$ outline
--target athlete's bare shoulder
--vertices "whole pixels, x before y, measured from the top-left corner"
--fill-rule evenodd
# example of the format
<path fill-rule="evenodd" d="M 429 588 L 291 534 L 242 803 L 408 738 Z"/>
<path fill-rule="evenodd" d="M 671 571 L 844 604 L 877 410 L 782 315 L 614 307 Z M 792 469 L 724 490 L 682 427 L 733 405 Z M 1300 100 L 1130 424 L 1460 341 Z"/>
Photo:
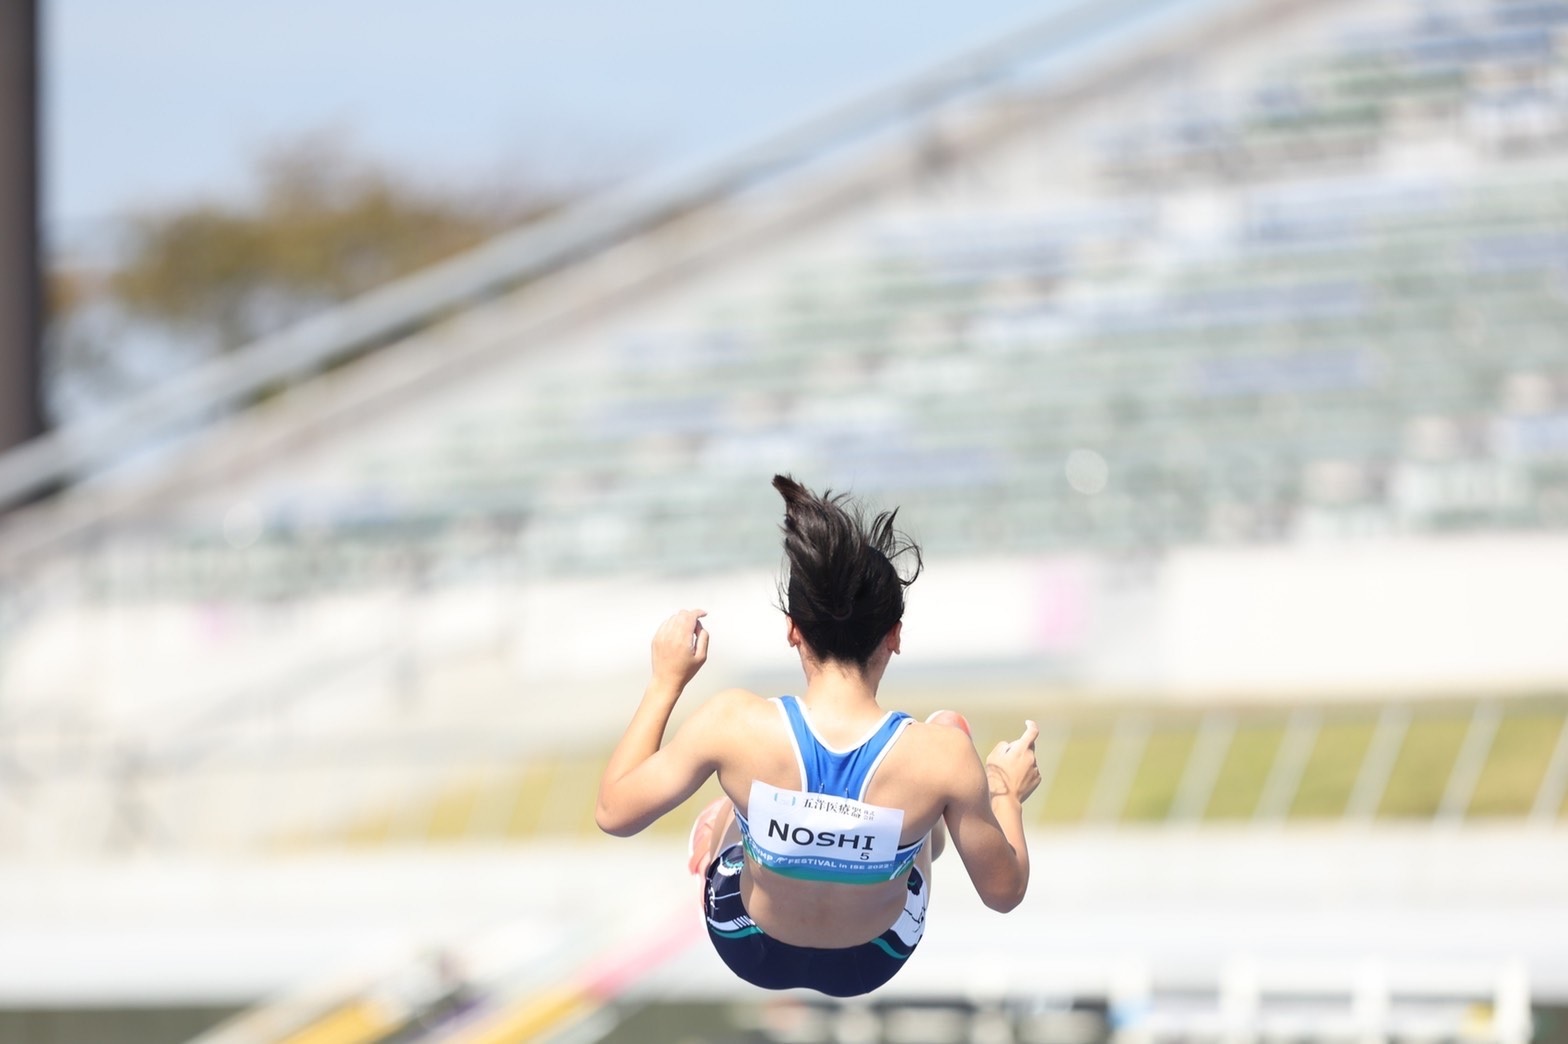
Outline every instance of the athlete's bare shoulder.
<path fill-rule="evenodd" d="M 970 785 L 976 769 L 984 771 L 970 736 L 959 728 L 916 721 L 909 726 L 907 739 L 900 742 L 908 743 L 915 757 L 908 759 L 920 766 L 923 775 L 945 791 Z"/>
<path fill-rule="evenodd" d="M 743 688 L 732 687 L 715 692 L 707 701 L 716 713 L 742 716 L 759 713 L 770 708 L 770 701 L 754 692 Z"/>
<path fill-rule="evenodd" d="M 932 752 L 939 752 L 954 757 L 974 752 L 973 741 L 968 733 L 959 728 L 944 724 L 917 721 L 911 723 L 909 730 L 911 738 Z"/>
<path fill-rule="evenodd" d="M 715 762 L 721 782 L 729 796 L 742 808 L 753 779 L 763 778 L 780 786 L 800 786 L 797 763 L 777 706 L 772 700 L 745 689 L 731 688 L 716 693 L 707 701 L 701 713 L 708 718 L 707 739 L 715 753 Z"/>
<path fill-rule="evenodd" d="M 706 731 L 717 732 L 727 735 L 756 727 L 766 714 L 776 714 L 769 701 L 755 693 L 742 688 L 726 688 L 715 693 L 706 699 L 693 718 L 693 723 Z"/>
<path fill-rule="evenodd" d="M 920 793 L 938 793 L 950 795 L 975 761 L 974 746 L 962 730 L 940 724 L 929 724 L 916 720 L 908 724 L 892 750 L 892 755 L 877 772 L 879 778 L 897 779 L 899 785 L 914 785 Z"/>

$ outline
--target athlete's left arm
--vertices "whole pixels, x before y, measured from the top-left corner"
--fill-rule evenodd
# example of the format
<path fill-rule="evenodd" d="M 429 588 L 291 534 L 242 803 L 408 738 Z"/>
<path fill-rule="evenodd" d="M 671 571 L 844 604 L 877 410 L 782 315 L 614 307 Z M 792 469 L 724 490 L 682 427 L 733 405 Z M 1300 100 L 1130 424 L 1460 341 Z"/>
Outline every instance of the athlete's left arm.
<path fill-rule="evenodd" d="M 601 830 L 620 837 L 636 834 L 692 795 L 717 768 L 722 749 L 721 736 L 726 700 L 718 697 L 703 705 L 665 745 L 662 740 L 671 714 L 685 687 L 706 661 L 709 634 L 701 625 L 702 610 L 683 610 L 663 622 L 652 640 L 652 677 L 634 716 L 612 754 L 600 782 L 595 819 Z"/>

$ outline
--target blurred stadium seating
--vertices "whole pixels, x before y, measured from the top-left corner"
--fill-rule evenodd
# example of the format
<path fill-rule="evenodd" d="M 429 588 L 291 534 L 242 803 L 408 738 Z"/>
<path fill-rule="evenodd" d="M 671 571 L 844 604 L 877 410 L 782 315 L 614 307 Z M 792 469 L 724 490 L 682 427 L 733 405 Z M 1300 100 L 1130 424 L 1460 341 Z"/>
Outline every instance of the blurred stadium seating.
<path fill-rule="evenodd" d="M 893 680 L 909 710 L 971 706 L 982 747 L 1040 716 L 1043 788 L 1028 808 L 1031 831 L 1053 852 L 1133 831 L 1169 869 L 1221 865 L 1227 837 L 1306 853 L 1323 837 L 1390 836 L 1391 876 L 1421 881 L 1433 839 L 1459 832 L 1464 869 L 1445 901 L 1508 906 L 1510 877 L 1479 870 L 1518 842 L 1531 859 L 1562 860 L 1568 792 L 1568 664 L 1557 640 L 1568 485 L 1568 2 L 1349 3 L 1257 1 L 1206 6 L 1089 48 L 1046 34 L 1032 44 L 1055 62 L 934 106 L 843 157 L 806 135 L 789 174 L 739 187 L 716 175 L 687 210 L 550 229 L 380 296 L 395 342 L 343 366 L 312 355 L 277 395 L 12 515 L 0 533 L 0 854 L 19 865 L 163 855 L 276 861 L 348 854 L 373 867 L 417 852 L 592 847 L 591 795 L 637 669 L 604 645 L 639 653 L 646 634 L 623 616 L 734 585 L 764 609 L 776 553 L 775 469 L 902 507 L 933 568 L 963 580 L 928 661 Z M 1524 1041 L 1533 1001 L 1568 1003 L 1568 975 L 1524 956 L 1568 952 L 1496 929 L 1462 969 L 1377 963 L 1382 937 L 1300 963 L 1224 953 L 1168 988 L 1182 953 L 1133 958 L 1078 980 L 1047 961 L 1030 991 L 954 990 L 947 1013 L 872 1007 L 755 1009 L 754 1040 L 1439 1039 Z M 1269 684 L 1180 685 L 1158 616 L 1176 581 L 1222 558 L 1245 576 L 1287 560 L 1280 600 L 1309 606 Z M 1343 576 L 1382 575 L 1356 549 L 1430 573 L 1463 560 L 1466 579 L 1498 574 L 1496 547 L 1524 556 L 1515 587 L 1455 581 L 1456 627 L 1429 632 L 1429 589 L 1393 590 L 1371 646 L 1424 649 L 1381 683 L 1314 631 L 1311 613 L 1354 615 L 1360 592 L 1312 602 L 1321 548 Z M 635 1005 L 593 1022 L 619 992 L 589 990 L 596 955 L 574 951 L 552 979 L 529 953 L 507 958 L 529 974 L 487 981 L 489 1013 L 453 1040 L 637 1031 Z M 262 1008 L 210 1040 L 415 1040 L 457 1030 L 418 1023 L 419 1004 L 367 1002 L 388 979 L 382 972 L 297 999 L 285 1030 Z M 1519 901 L 1546 918 L 1568 912 L 1568 865 L 1546 864 Z M 772 681 L 781 665 L 747 645 L 721 680 Z M 327 319 L 297 341 L 354 356 L 364 345 Z M 1030 619 L 1014 645 L 989 645 L 1018 591 Z M 1526 666 L 1497 636 L 1529 631 L 1546 653 Z M 1346 868 L 1305 901 L 1337 902 L 1362 870 Z M 442 279 L 474 290 L 459 309 L 429 289 Z M 655 828 L 671 850 L 685 838 L 684 810 Z M 245 355 L 208 383 L 245 385 Z M 1084 986 L 1098 1008 L 1072 1007 L 1066 981 Z M 1183 635 L 1227 624 L 1186 616 Z"/>

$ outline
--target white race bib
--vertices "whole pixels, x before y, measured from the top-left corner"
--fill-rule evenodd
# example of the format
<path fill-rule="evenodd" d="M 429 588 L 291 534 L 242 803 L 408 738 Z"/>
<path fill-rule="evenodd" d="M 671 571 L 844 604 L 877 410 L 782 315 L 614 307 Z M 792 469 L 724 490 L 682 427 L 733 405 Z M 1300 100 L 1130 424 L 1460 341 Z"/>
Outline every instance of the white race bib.
<path fill-rule="evenodd" d="M 755 780 L 750 791 L 747 814 L 751 855 L 759 864 L 791 876 L 828 879 L 857 878 L 861 880 L 890 877 L 898 868 L 897 856 L 904 818 L 903 810 L 872 805 L 847 798 L 781 789 Z"/>

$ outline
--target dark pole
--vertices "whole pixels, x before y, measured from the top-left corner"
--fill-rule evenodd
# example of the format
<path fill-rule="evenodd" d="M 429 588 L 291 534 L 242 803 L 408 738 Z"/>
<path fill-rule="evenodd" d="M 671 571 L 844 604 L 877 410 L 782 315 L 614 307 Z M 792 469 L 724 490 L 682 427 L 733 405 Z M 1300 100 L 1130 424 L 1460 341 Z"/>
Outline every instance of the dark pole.
<path fill-rule="evenodd" d="M 41 329 L 42 299 L 39 172 L 39 61 L 38 0 L 0 0 L 0 453 L 44 431 L 41 388 Z"/>

